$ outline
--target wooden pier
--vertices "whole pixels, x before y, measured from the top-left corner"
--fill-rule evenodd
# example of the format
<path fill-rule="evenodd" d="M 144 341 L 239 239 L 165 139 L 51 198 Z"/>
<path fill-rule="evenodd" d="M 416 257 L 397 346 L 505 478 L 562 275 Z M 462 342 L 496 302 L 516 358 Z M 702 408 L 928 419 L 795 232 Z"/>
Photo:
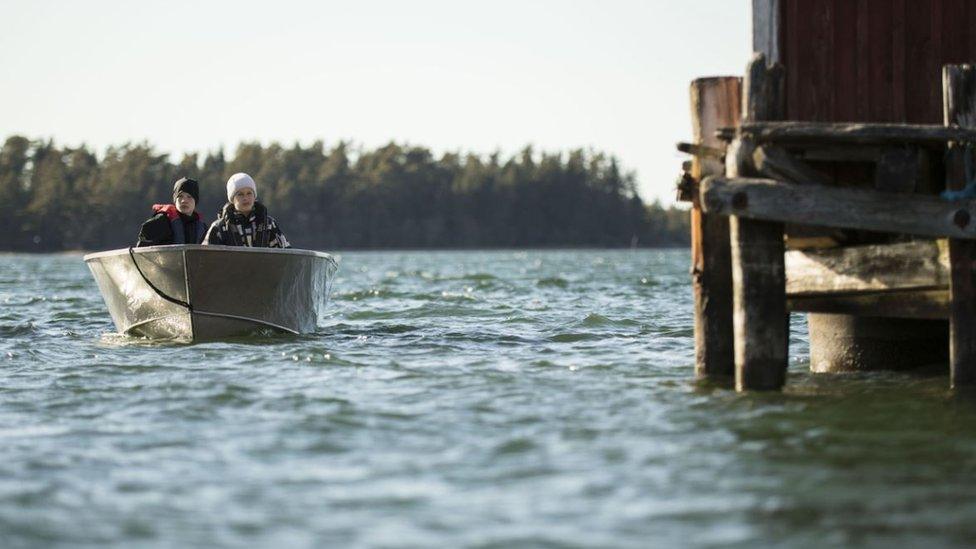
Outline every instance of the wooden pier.
<path fill-rule="evenodd" d="M 679 188 L 679 197 L 692 203 L 692 274 L 695 297 L 696 374 L 700 377 L 733 379 L 737 390 L 776 390 L 786 382 L 790 313 L 811 313 L 811 354 L 823 358 L 810 363 L 817 372 L 941 362 L 947 362 L 951 387 L 976 384 L 976 140 L 976 67 L 959 61 L 976 58 L 976 30 L 964 22 L 976 19 L 976 6 L 959 5 L 961 21 L 947 17 L 917 31 L 919 23 L 909 20 L 920 6 L 896 2 L 888 6 L 895 34 L 873 32 L 865 26 L 873 15 L 851 4 L 827 0 L 753 0 L 755 54 L 742 77 L 702 78 L 691 83 L 693 141 L 677 147 L 693 157 Z M 855 47 L 847 52 L 846 42 L 810 43 L 791 38 L 817 31 L 853 39 Z M 883 59 L 873 59 L 874 40 L 888 40 L 887 47 L 911 49 L 916 62 L 909 65 L 895 48 Z M 821 83 L 800 87 L 825 58 L 830 66 Z M 938 33 L 943 44 L 964 41 L 962 46 L 933 45 L 916 32 Z M 941 94 L 942 124 L 931 119 Z M 876 100 L 889 110 L 860 109 Z M 916 4 L 942 4 L 937 0 L 919 0 Z M 855 56 L 851 72 L 846 55 Z M 889 81 L 885 69 L 895 70 Z M 924 81 L 931 91 L 917 87 Z"/>

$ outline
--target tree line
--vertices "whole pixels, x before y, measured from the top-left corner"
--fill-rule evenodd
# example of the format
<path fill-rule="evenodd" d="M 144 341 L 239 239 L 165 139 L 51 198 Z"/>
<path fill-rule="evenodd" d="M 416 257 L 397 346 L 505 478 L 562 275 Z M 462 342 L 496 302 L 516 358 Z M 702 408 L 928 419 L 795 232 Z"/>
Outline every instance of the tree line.
<path fill-rule="evenodd" d="M 7 138 L 0 153 L 0 235 L 0 250 L 12 251 L 99 250 L 131 246 L 153 203 L 170 203 L 172 182 L 184 175 L 201 181 L 199 209 L 209 223 L 226 200 L 224 183 L 231 174 L 243 171 L 253 176 L 258 185 L 258 199 L 267 206 L 295 247 L 315 249 L 546 247 L 687 246 L 689 235 L 687 211 L 644 203 L 637 193 L 635 174 L 622 170 L 616 158 L 598 152 L 536 153 L 529 147 L 512 156 L 446 153 L 436 158 L 427 148 L 393 143 L 369 151 L 343 142 L 327 149 L 321 141 L 306 147 L 241 143 L 231 159 L 219 152 L 185 154 L 178 163 L 144 143 L 109 147 L 101 157 L 86 147 L 60 147 L 51 141 L 14 136 Z"/>

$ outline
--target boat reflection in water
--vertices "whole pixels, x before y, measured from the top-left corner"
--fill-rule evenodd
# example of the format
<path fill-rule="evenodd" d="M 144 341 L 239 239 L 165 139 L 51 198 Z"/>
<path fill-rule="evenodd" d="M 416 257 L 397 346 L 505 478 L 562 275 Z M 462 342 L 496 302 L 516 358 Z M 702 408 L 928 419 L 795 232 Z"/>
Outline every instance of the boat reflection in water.
<path fill-rule="evenodd" d="M 114 322 L 119 332 L 151 338 L 210 340 L 266 330 L 297 334 L 313 332 L 327 304 L 338 263 L 332 255 L 308 250 L 189 245 L 174 245 L 122 249 L 85 255 L 84 259 L 92 272 Z"/>

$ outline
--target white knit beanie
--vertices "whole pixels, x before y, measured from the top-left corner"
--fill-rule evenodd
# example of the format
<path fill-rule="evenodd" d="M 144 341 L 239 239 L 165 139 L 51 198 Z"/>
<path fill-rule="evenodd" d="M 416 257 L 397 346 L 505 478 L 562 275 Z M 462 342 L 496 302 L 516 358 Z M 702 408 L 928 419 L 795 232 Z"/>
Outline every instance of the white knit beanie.
<path fill-rule="evenodd" d="M 253 179 L 247 173 L 236 173 L 228 179 L 226 186 L 228 202 L 233 202 L 234 195 L 240 190 L 244 188 L 251 188 L 255 195 L 255 199 L 257 196 L 256 185 Z"/>

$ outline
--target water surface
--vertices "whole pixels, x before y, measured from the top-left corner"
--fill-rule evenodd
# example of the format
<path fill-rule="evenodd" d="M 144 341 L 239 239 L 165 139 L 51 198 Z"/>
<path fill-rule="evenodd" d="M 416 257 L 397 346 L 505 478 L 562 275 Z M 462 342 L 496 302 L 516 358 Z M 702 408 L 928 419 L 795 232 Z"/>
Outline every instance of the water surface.
<path fill-rule="evenodd" d="M 330 312 L 315 335 L 250 338 L 194 345 L 158 343 L 117 335 L 82 258 L 76 255 L 0 255 L 0 546 L 335 547 L 522 547 L 775 546 L 779 547 L 969 545 L 976 534 L 976 399 L 948 392 L 946 375 L 895 374 L 809 375 L 804 323 L 794 314 L 789 385 L 782 394 L 739 394 L 692 380 L 693 349 L 687 251 L 589 251 L 344 253 Z"/>

